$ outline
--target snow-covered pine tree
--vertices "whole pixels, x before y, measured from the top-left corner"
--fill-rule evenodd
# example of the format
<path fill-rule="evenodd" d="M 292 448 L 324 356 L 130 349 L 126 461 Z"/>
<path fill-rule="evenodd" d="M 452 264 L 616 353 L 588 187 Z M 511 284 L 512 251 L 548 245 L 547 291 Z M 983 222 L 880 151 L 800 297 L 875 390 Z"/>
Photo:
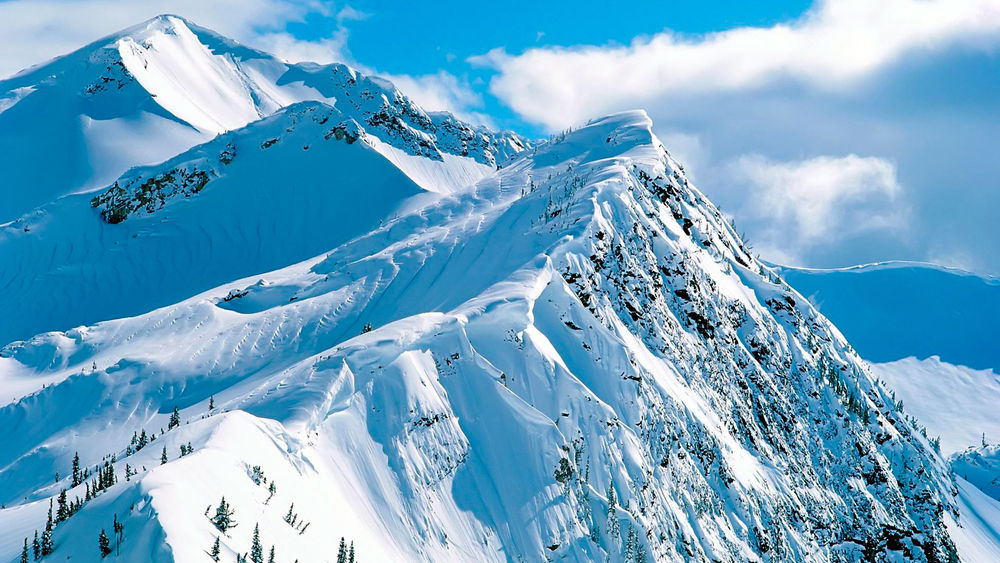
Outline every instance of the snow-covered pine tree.
<path fill-rule="evenodd" d="M 166 451 L 166 446 L 164 446 L 161 454 L 160 461 L 161 465 L 167 463 L 168 459 L 167 450 Z"/>
<path fill-rule="evenodd" d="M 345 538 L 341 537 L 339 546 L 338 551 L 337 559 L 337 563 L 347 563 L 346 556 L 347 558 Z"/>
<path fill-rule="evenodd" d="M 115 536 L 116 540 L 116 556 L 120 550 L 120 545 L 123 538 L 124 523 L 117 519 L 117 514 L 115 512 L 113 522 L 113 532 Z"/>
<path fill-rule="evenodd" d="M 36 529 L 34 532 L 34 537 L 32 545 L 32 549 L 33 557 L 35 561 L 39 560 L 41 556 L 40 550 L 40 546 L 39 535 Z"/>
<path fill-rule="evenodd" d="M 62 489 L 57 498 L 57 508 L 55 521 L 58 523 L 66 520 L 69 516 L 69 507 L 67 501 L 67 496 L 66 489 Z"/>
<path fill-rule="evenodd" d="M 45 529 L 42 534 L 41 539 L 40 552 L 43 557 L 50 555 L 54 550 L 54 545 L 52 535 L 52 531 L 54 526 L 53 522 L 52 507 L 52 502 L 50 498 L 50 506 L 48 512 L 48 517 Z"/>
<path fill-rule="evenodd" d="M 211 519 L 216 528 L 224 533 L 229 529 L 234 527 L 238 524 L 233 520 L 234 511 L 228 503 L 226 502 L 223 496 L 216 510 L 216 515 Z"/>
<path fill-rule="evenodd" d="M 210 395 L 209 411 L 214 410 L 215 407 L 214 402 L 214 395 L 212 395 L 211 397 Z"/>
<path fill-rule="evenodd" d="M 633 524 L 630 523 L 628 529 L 624 552 L 624 560 L 628 563 L 633 563 L 635 559 L 636 547 L 636 533 Z"/>
<path fill-rule="evenodd" d="M 289 508 L 289 509 L 288 513 L 284 516 L 284 520 L 289 524 L 291 525 L 293 521 L 293 513 L 294 503 L 292 503 Z"/>
<path fill-rule="evenodd" d="M 354 545 L 353 541 L 352 541 L 349 548 L 348 557 L 348 563 L 355 563 L 355 554 Z"/>
<path fill-rule="evenodd" d="M 78 453 L 75 453 L 72 464 L 72 486 L 74 487 L 79 485 L 81 480 L 80 477 L 80 462 Z"/>
<path fill-rule="evenodd" d="M 108 537 L 104 529 L 100 530 L 98 541 L 99 552 L 102 558 L 104 558 L 111 553 L 110 542 Z"/>
<path fill-rule="evenodd" d="M 179 407 L 175 406 L 168 423 L 167 430 L 170 430 L 180 425 L 180 418 L 178 408 Z"/>
<path fill-rule="evenodd" d="M 617 515 L 617 500 L 613 482 L 609 484 L 607 496 L 608 500 L 607 525 L 608 534 L 612 545 L 608 545 L 608 551 L 616 551 L 620 540 L 620 526 Z"/>
<path fill-rule="evenodd" d="M 210 556 L 212 560 L 218 562 L 221 551 L 220 539 L 217 535 L 210 552 Z"/>
<path fill-rule="evenodd" d="M 268 563 L 276 563 L 275 560 L 275 547 L 271 546 L 268 559 Z"/>
<path fill-rule="evenodd" d="M 262 546 L 259 533 L 259 524 L 255 524 L 250 553 L 250 559 L 252 563 L 264 563 Z"/>
<path fill-rule="evenodd" d="M 29 559 L 28 550 L 28 542 L 27 538 L 24 538 L 24 542 L 22 551 L 20 559 L 20 563 L 28 563 Z"/>

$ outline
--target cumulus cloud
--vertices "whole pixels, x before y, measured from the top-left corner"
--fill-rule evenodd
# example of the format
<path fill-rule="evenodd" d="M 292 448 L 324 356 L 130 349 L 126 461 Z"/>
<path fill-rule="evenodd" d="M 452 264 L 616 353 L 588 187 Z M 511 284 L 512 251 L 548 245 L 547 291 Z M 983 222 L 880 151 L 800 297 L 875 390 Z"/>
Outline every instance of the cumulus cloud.
<path fill-rule="evenodd" d="M 489 116 L 474 110 L 483 106 L 482 96 L 474 90 L 467 81 L 445 71 L 440 71 L 433 74 L 416 76 L 397 74 L 381 74 L 386 78 L 393 82 L 398 88 L 423 108 L 430 111 L 449 111 L 461 119 L 493 127 L 494 123 Z"/>
<path fill-rule="evenodd" d="M 469 61 L 494 68 L 498 73 L 491 82 L 491 91 L 527 119 L 553 129 L 562 129 L 592 116 L 678 92 L 754 89 L 778 80 L 793 79 L 817 88 L 838 90 L 911 52 L 933 50 L 958 45 L 993 48 L 1000 40 L 1000 5 L 994 0 L 824 0 L 794 22 L 759 28 L 743 27 L 690 39 L 668 31 L 635 41 L 629 46 L 536 47 L 514 56 L 499 48 Z"/>
<path fill-rule="evenodd" d="M 801 261 L 802 255 L 816 245 L 834 243 L 838 240 L 873 231 L 894 231 L 903 227 L 906 210 L 899 200 L 902 191 L 894 164 L 884 159 L 851 155 L 841 157 L 822 156 L 801 161 L 776 162 L 758 155 L 742 156 L 728 166 L 736 182 L 746 185 L 746 195 L 738 214 L 742 221 L 750 222 L 756 234 L 755 244 L 772 258 L 793 262 Z"/>

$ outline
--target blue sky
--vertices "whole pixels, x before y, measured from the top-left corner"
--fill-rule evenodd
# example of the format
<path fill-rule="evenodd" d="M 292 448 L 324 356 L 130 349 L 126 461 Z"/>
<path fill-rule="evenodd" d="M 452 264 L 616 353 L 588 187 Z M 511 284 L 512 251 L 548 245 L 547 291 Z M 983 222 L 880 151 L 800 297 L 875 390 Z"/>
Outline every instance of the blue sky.
<path fill-rule="evenodd" d="M 350 38 L 347 44 L 351 58 L 388 73 L 412 75 L 433 74 L 443 69 L 455 75 L 467 77 L 471 84 L 482 85 L 493 74 L 488 70 L 468 63 L 467 59 L 501 46 L 514 53 L 531 47 L 572 46 L 590 44 L 627 44 L 637 37 L 655 34 L 667 28 L 679 33 L 700 34 L 748 25 L 766 26 L 800 16 L 811 4 L 802 0 L 760 3 L 737 1 L 702 2 L 654 1 L 647 0 L 630 3 L 627 8 L 609 9 L 609 3 L 591 0 L 571 3 L 516 0 L 501 5 L 447 0 L 414 10 L 409 3 L 389 8 L 385 2 L 363 0 L 350 5 L 366 16 L 349 23 Z M 542 135 L 546 132 L 536 124 L 519 119 L 516 113 L 488 93 L 488 88 L 477 89 L 483 94 L 484 111 L 502 125 L 530 134 Z M 302 37 L 320 38 L 324 34 L 332 34 L 338 26 L 336 20 L 314 14 L 307 22 L 292 24 L 289 29 Z"/>
<path fill-rule="evenodd" d="M 6 39 L 0 58 L 2 76 L 163 12 L 176 13 L 219 32 L 291 60 L 341 61 L 389 78 L 428 109 L 446 109 L 468 119 L 538 137 L 619 109 L 644 108 L 653 119 L 655 132 L 685 165 L 698 186 L 734 220 L 763 257 L 784 263 L 826 268 L 889 259 L 924 260 L 994 275 L 1000 274 L 1000 141 L 1000 0 L 833 0 L 770 2 L 533 2 L 475 3 L 451 1 L 422 4 L 365 0 L 337 3 L 315 0 L 151 0 L 142 3 L 113 0 L 0 0 L 0 36 Z"/>

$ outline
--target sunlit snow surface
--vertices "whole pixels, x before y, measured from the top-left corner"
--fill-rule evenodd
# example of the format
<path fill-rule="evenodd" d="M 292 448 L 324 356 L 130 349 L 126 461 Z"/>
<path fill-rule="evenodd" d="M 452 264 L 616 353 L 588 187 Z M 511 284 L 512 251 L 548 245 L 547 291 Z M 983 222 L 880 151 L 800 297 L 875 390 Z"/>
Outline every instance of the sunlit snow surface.
<path fill-rule="evenodd" d="M 119 480 L 55 529 L 53 560 L 98 561 L 97 534 L 117 517 L 125 524 L 120 560 L 202 562 L 217 537 L 226 561 L 248 551 L 255 524 L 280 561 L 334 561 L 340 536 L 354 543 L 360 561 L 625 561 L 628 554 L 661 561 L 947 560 L 954 552 L 948 526 L 963 555 L 990 553 L 993 505 L 958 486 L 916 423 L 899 410 L 840 333 L 798 293 L 749 253 L 720 212 L 693 186 L 638 110 L 605 117 L 538 146 L 422 110 L 387 83 L 339 65 L 287 65 L 171 17 L 162 17 L 107 40 L 69 56 L 3 83 L 19 99 L 0 114 L 0 132 L 50 99 L 66 104 L 50 127 L 64 134 L 84 116 L 132 136 L 124 121 L 144 122 L 143 111 L 210 139 L 158 164 L 115 173 L 85 194 L 72 194 L 65 177 L 29 194 L 0 233 L 0 282 L 6 340 L 20 339 L 1 348 L 0 558 L 15 560 L 25 539 L 43 528 L 49 503 L 62 490 L 82 498 L 89 483 L 71 487 L 69 472 L 75 451 L 86 468 L 112 462 Z M 115 87 L 101 112 L 83 112 L 59 80 L 45 81 L 61 64 L 84 69 L 79 76 Z M 239 525 L 222 535 L 208 519 L 224 494 Z M 68 136 L 66 158 L 94 162 L 79 137 Z M 143 430 L 158 437 L 138 452 L 129 440 Z M 89 75 L 95 50 L 112 75 Z M 175 406 L 182 424 L 166 430 Z M 298 527 L 283 520 L 293 503 Z"/>

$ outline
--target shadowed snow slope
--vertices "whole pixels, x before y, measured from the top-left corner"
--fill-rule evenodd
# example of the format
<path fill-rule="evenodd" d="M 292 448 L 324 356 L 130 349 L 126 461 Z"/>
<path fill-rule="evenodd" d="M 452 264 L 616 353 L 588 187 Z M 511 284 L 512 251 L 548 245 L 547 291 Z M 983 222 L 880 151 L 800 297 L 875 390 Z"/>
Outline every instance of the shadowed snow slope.
<path fill-rule="evenodd" d="M 424 192 L 361 138 L 365 134 L 354 121 L 344 121 L 337 110 L 319 102 L 302 102 L 240 130 L 220 136 L 160 165 L 132 170 L 103 193 L 66 196 L 0 228 L 0 263 L 12 266 L 0 270 L 0 305 L 9 317 L 0 326 L 0 341 L 6 342 L 49 330 L 68 328 L 105 319 L 133 315 L 174 302 L 230 280 L 304 260 L 378 226 L 404 199 Z"/>
<path fill-rule="evenodd" d="M 834 270 L 821 270 L 780 267 L 778 271 L 786 281 L 805 295 L 841 330 L 866 360 L 886 362 L 913 356 L 920 359 L 937 356 L 947 363 L 1000 372 L 1000 348 L 995 343 L 1000 330 L 1000 280 L 982 277 L 958 270 L 911 262 L 887 262 Z"/>
<path fill-rule="evenodd" d="M 957 515 L 954 485 L 943 461 L 876 382 L 841 334 L 802 297 L 749 254 L 717 209 L 696 190 L 653 135 L 645 113 L 627 112 L 596 121 L 525 155 L 458 194 L 406 202 L 373 229 L 299 264 L 233 281 L 147 313 L 13 343 L 0 352 L 0 388 L 11 391 L 0 411 L 0 425 L 10 433 L 0 453 L 0 556 L 14 559 L 24 539 L 44 527 L 49 501 L 64 489 L 71 500 L 99 491 L 54 531 L 55 558 L 96 562 L 96 531 L 124 521 L 122 553 L 126 560 L 200 561 L 218 536 L 225 558 L 247 552 L 257 523 L 265 549 L 274 544 L 279 560 L 332 561 L 338 536 L 353 542 L 360 561 L 947 561 L 956 553 L 946 527 Z M 59 200 L 96 223 L 99 211 L 126 230 L 115 239 L 99 224 L 103 251 L 122 253 L 144 239 L 169 241 L 142 256 L 177 246 L 222 257 L 244 251 L 238 225 L 214 224 L 206 200 L 256 206 L 287 205 L 282 198 L 258 205 L 244 191 L 272 192 L 250 180 L 225 188 L 226 177 L 239 163 L 252 128 L 234 134 L 235 158 L 225 165 L 226 136 L 172 162 L 172 179 L 147 183 L 151 171 L 135 171 L 95 200 L 97 210 Z M 286 151 L 313 167 L 315 178 L 348 158 L 391 188 L 383 167 L 350 121 L 328 140 L 295 138 L 306 125 L 332 128 L 314 117 L 330 110 L 316 104 L 271 119 L 299 115 L 295 131 L 265 149 L 254 139 L 252 171 L 265 173 L 268 151 Z M 106 484 L 73 486 L 70 470 L 75 451 L 84 467 L 99 465 Z M 224 494 L 240 525 L 222 534 L 208 519 Z M 170 240 L 189 213 L 204 213 L 191 223 L 217 232 L 187 234 L 205 245 Z M 302 213 L 313 213 L 315 189 L 292 198 Z M 321 218 L 307 217 L 297 244 L 308 244 Z M 51 227 L 40 220 L 4 235 L 21 237 Z M 256 240 L 283 237 L 284 221 Z M 416 188 L 408 179 L 395 179 L 402 196 Z M 337 194 L 355 189 L 356 182 L 338 182 Z M 181 425 L 167 429 L 175 406 Z"/>
<path fill-rule="evenodd" d="M 406 171 L 406 163 L 415 164 L 414 179 L 448 192 L 480 178 L 527 145 L 513 133 L 495 133 L 462 122 L 447 113 L 426 113 L 385 80 L 366 77 L 343 65 L 289 64 L 268 54 L 245 47 L 176 16 L 159 16 L 40 66 L 31 68 L 0 82 L 0 222 L 8 221 L 58 196 L 107 185 L 131 166 L 158 162 L 225 131 L 240 128 L 296 101 L 317 100 L 335 104 L 346 117 L 354 118 L 385 143 L 391 158 Z M 407 155 L 425 155 L 432 159 L 414 160 Z"/>

